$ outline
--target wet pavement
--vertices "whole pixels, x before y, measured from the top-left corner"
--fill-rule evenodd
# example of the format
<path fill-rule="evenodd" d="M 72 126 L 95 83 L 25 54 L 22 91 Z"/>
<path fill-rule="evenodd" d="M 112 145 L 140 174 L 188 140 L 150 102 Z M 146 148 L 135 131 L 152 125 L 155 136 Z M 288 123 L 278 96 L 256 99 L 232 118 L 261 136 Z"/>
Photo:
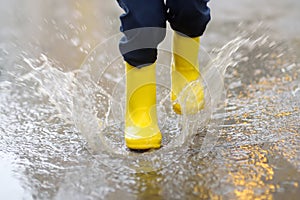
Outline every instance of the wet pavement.
<path fill-rule="evenodd" d="M 105 113 L 109 107 L 109 101 L 96 84 L 86 80 L 84 74 L 80 77 L 74 69 L 79 69 L 87 56 L 97 44 L 118 33 L 120 9 L 114 1 L 63 1 L 54 0 L 41 2 L 37 0 L 25 1 L 1 0 L 0 39 L 0 164 L 1 182 L 0 199 L 198 199 L 298 199 L 300 195 L 300 125 L 300 90 L 299 67 L 300 43 L 299 29 L 300 5 L 298 0 L 274 1 L 232 0 L 225 2 L 211 1 L 212 20 L 202 40 L 202 45 L 210 56 L 228 67 L 224 79 L 226 91 L 225 108 L 215 118 L 224 119 L 224 123 L 218 124 L 219 139 L 210 152 L 203 157 L 200 147 L 207 132 L 205 128 L 197 133 L 188 144 L 172 149 L 168 142 L 172 141 L 172 134 L 178 134 L 175 127 L 167 125 L 165 129 L 165 147 L 155 153 L 136 154 L 125 149 L 122 139 L 122 132 L 112 127 L 105 128 L 105 138 L 118 153 L 107 153 L 102 149 L 91 152 L 90 143 L 96 138 L 88 136 L 89 127 L 83 123 L 77 123 L 88 117 L 69 105 L 86 105 L 89 93 L 96 94 L 98 103 L 88 103 L 88 108 L 101 110 Z M 75 86 L 81 89 L 87 99 L 82 101 L 83 95 L 71 96 Z"/>

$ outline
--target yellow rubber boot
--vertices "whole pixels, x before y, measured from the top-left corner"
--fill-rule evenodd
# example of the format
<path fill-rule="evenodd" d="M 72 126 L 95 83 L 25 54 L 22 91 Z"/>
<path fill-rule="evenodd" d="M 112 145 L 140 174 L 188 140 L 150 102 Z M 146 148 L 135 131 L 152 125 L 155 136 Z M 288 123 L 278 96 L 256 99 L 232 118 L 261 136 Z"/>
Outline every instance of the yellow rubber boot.
<path fill-rule="evenodd" d="M 126 105 L 125 128 L 125 139 L 127 147 L 131 149 L 141 150 L 146 149 L 156 148 L 160 148 L 162 136 L 160 130 L 158 126 L 157 118 L 156 103 L 156 75 L 155 64 L 150 65 L 139 69 L 134 67 L 127 63 L 125 63 L 126 67 Z"/>
<path fill-rule="evenodd" d="M 173 61 L 171 69 L 171 75 L 172 89 L 171 100 L 173 104 L 173 110 L 178 114 L 182 114 L 182 110 L 183 106 L 186 113 L 192 114 L 196 113 L 203 108 L 205 103 L 204 98 L 204 91 L 203 86 L 200 80 L 199 63 L 198 55 L 200 43 L 200 37 L 192 38 L 182 36 L 175 32 L 174 31 L 173 42 Z"/>

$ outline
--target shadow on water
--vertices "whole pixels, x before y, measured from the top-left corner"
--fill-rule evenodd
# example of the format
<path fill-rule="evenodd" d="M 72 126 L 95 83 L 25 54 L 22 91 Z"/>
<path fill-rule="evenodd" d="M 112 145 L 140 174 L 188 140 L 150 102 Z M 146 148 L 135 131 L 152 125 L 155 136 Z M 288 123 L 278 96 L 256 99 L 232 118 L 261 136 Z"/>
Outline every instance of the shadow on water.
<path fill-rule="evenodd" d="M 287 44 L 268 37 L 269 32 L 261 28 L 248 34 L 237 32 L 234 38 L 221 48 L 212 50 L 209 54 L 211 58 L 204 69 L 207 98 L 211 98 L 215 90 L 212 86 L 222 81 L 212 77 L 208 69 L 214 66 L 228 67 L 225 74 L 220 70 L 219 74 L 223 75 L 226 94 L 225 106 L 214 113 L 209 110 L 204 116 L 211 119 L 203 121 L 203 115 L 190 118 L 174 115 L 169 107 L 169 93 L 168 64 L 170 60 L 170 54 L 162 48 L 159 63 L 161 76 L 159 89 L 159 115 L 164 131 L 164 147 L 157 151 L 146 152 L 142 154 L 128 151 L 123 144 L 122 133 L 122 93 L 122 75 L 112 74 L 117 68 L 121 73 L 122 65 L 120 56 L 114 61 L 111 68 L 107 69 L 100 80 L 94 81 L 93 76 L 95 71 L 88 71 L 89 68 L 74 69 L 92 48 L 103 37 L 88 31 L 79 24 L 86 24 L 88 30 L 93 30 L 95 20 L 82 18 L 84 11 L 92 9 L 80 1 L 76 3 L 66 1 L 57 12 L 56 16 L 64 16 L 64 13 L 70 13 L 70 18 L 79 19 L 72 23 L 67 19 L 62 22 L 47 20 L 41 30 L 43 40 L 53 33 L 45 36 L 42 30 L 51 27 L 63 28 L 66 23 L 74 35 L 58 31 L 52 42 L 41 44 L 36 41 L 31 43 L 25 48 L 17 43 L 0 42 L 0 120 L 0 147 L 1 157 L 0 172 L 6 176 L 10 184 L 2 182 L 1 188 L 11 185 L 16 194 L 28 199 L 145 199 L 149 198 L 164 199 L 235 199 L 261 199 L 282 198 L 295 199 L 299 197 L 300 167 L 299 146 L 300 94 L 299 67 L 297 55 Z M 6 25 L 0 36 L 9 42 L 14 32 L 21 35 L 24 31 L 12 30 Z M 192 128 L 181 137 L 182 126 L 194 124 L 197 129 Z M 95 54 L 99 56 L 89 62 L 100 61 L 105 62 L 105 54 Z M 203 152 L 203 144 L 211 144 L 209 151 Z M 64 42 L 59 50 L 53 46 L 59 42 Z M 207 137 L 214 134 L 209 132 L 217 129 L 217 137 Z M 108 43 L 108 49 L 117 47 L 112 43 Z M 59 1 L 45 3 L 50 7 Z M 63 64 L 54 60 L 66 60 Z M 63 53 L 74 50 L 78 53 Z M 5 4 L 16 4 L 15 0 Z M 209 102 L 213 106 L 218 108 L 217 104 Z M 83 41 L 87 41 L 91 46 L 86 45 Z M 94 14 L 99 19 L 99 13 Z M 251 29 L 249 24 L 245 29 Z M 89 41 L 85 39 L 95 37 Z M 114 119 L 118 123 L 111 123 Z"/>

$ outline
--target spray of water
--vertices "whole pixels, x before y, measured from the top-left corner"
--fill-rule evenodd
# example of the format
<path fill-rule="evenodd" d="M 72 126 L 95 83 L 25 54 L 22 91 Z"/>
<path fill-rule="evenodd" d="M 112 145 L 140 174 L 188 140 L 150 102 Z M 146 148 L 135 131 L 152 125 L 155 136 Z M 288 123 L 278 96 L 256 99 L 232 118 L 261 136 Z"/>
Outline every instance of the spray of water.
<path fill-rule="evenodd" d="M 163 135 L 163 147 L 158 150 L 141 153 L 131 152 L 125 148 L 123 137 L 123 121 L 125 100 L 124 90 L 125 80 L 122 59 L 117 48 L 121 35 L 115 35 L 97 46 L 85 59 L 80 69 L 68 72 L 60 71 L 58 65 L 42 54 L 39 59 L 30 59 L 26 56 L 22 56 L 29 72 L 15 78 L 19 81 L 30 79 L 35 80 L 39 85 L 40 92 L 49 96 L 50 101 L 58 108 L 61 117 L 65 119 L 67 123 L 73 123 L 88 143 L 87 147 L 99 160 L 113 169 L 122 167 L 128 170 L 148 171 L 157 170 L 170 164 L 180 158 L 190 148 L 201 152 L 198 156 L 204 156 L 214 147 L 220 134 L 219 129 L 223 121 L 223 116 L 217 113 L 223 113 L 222 108 L 225 99 L 224 80 L 224 75 L 227 67 L 236 65 L 234 58 L 242 46 L 246 45 L 250 47 L 263 40 L 263 37 L 252 41 L 247 38 L 239 37 L 231 41 L 217 51 L 214 56 L 207 54 L 204 49 L 200 49 L 200 57 L 206 57 L 200 60 L 200 69 L 205 87 L 205 94 L 206 104 L 205 109 L 193 115 L 189 114 L 177 115 L 172 111 L 169 97 L 170 91 L 169 65 L 171 57 L 171 34 L 168 33 L 164 43 L 159 48 L 160 57 L 157 62 L 159 75 L 158 80 L 158 115 Z M 194 84 L 200 80 L 196 80 Z"/>

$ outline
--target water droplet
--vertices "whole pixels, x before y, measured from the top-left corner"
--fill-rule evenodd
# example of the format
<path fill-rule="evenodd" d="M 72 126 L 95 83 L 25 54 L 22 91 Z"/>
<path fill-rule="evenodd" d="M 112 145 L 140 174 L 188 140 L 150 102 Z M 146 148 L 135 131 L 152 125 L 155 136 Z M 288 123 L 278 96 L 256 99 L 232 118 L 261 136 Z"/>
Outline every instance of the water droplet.
<path fill-rule="evenodd" d="M 78 37 L 75 37 L 71 38 L 71 43 L 76 47 L 78 47 L 80 43 L 80 39 Z"/>

